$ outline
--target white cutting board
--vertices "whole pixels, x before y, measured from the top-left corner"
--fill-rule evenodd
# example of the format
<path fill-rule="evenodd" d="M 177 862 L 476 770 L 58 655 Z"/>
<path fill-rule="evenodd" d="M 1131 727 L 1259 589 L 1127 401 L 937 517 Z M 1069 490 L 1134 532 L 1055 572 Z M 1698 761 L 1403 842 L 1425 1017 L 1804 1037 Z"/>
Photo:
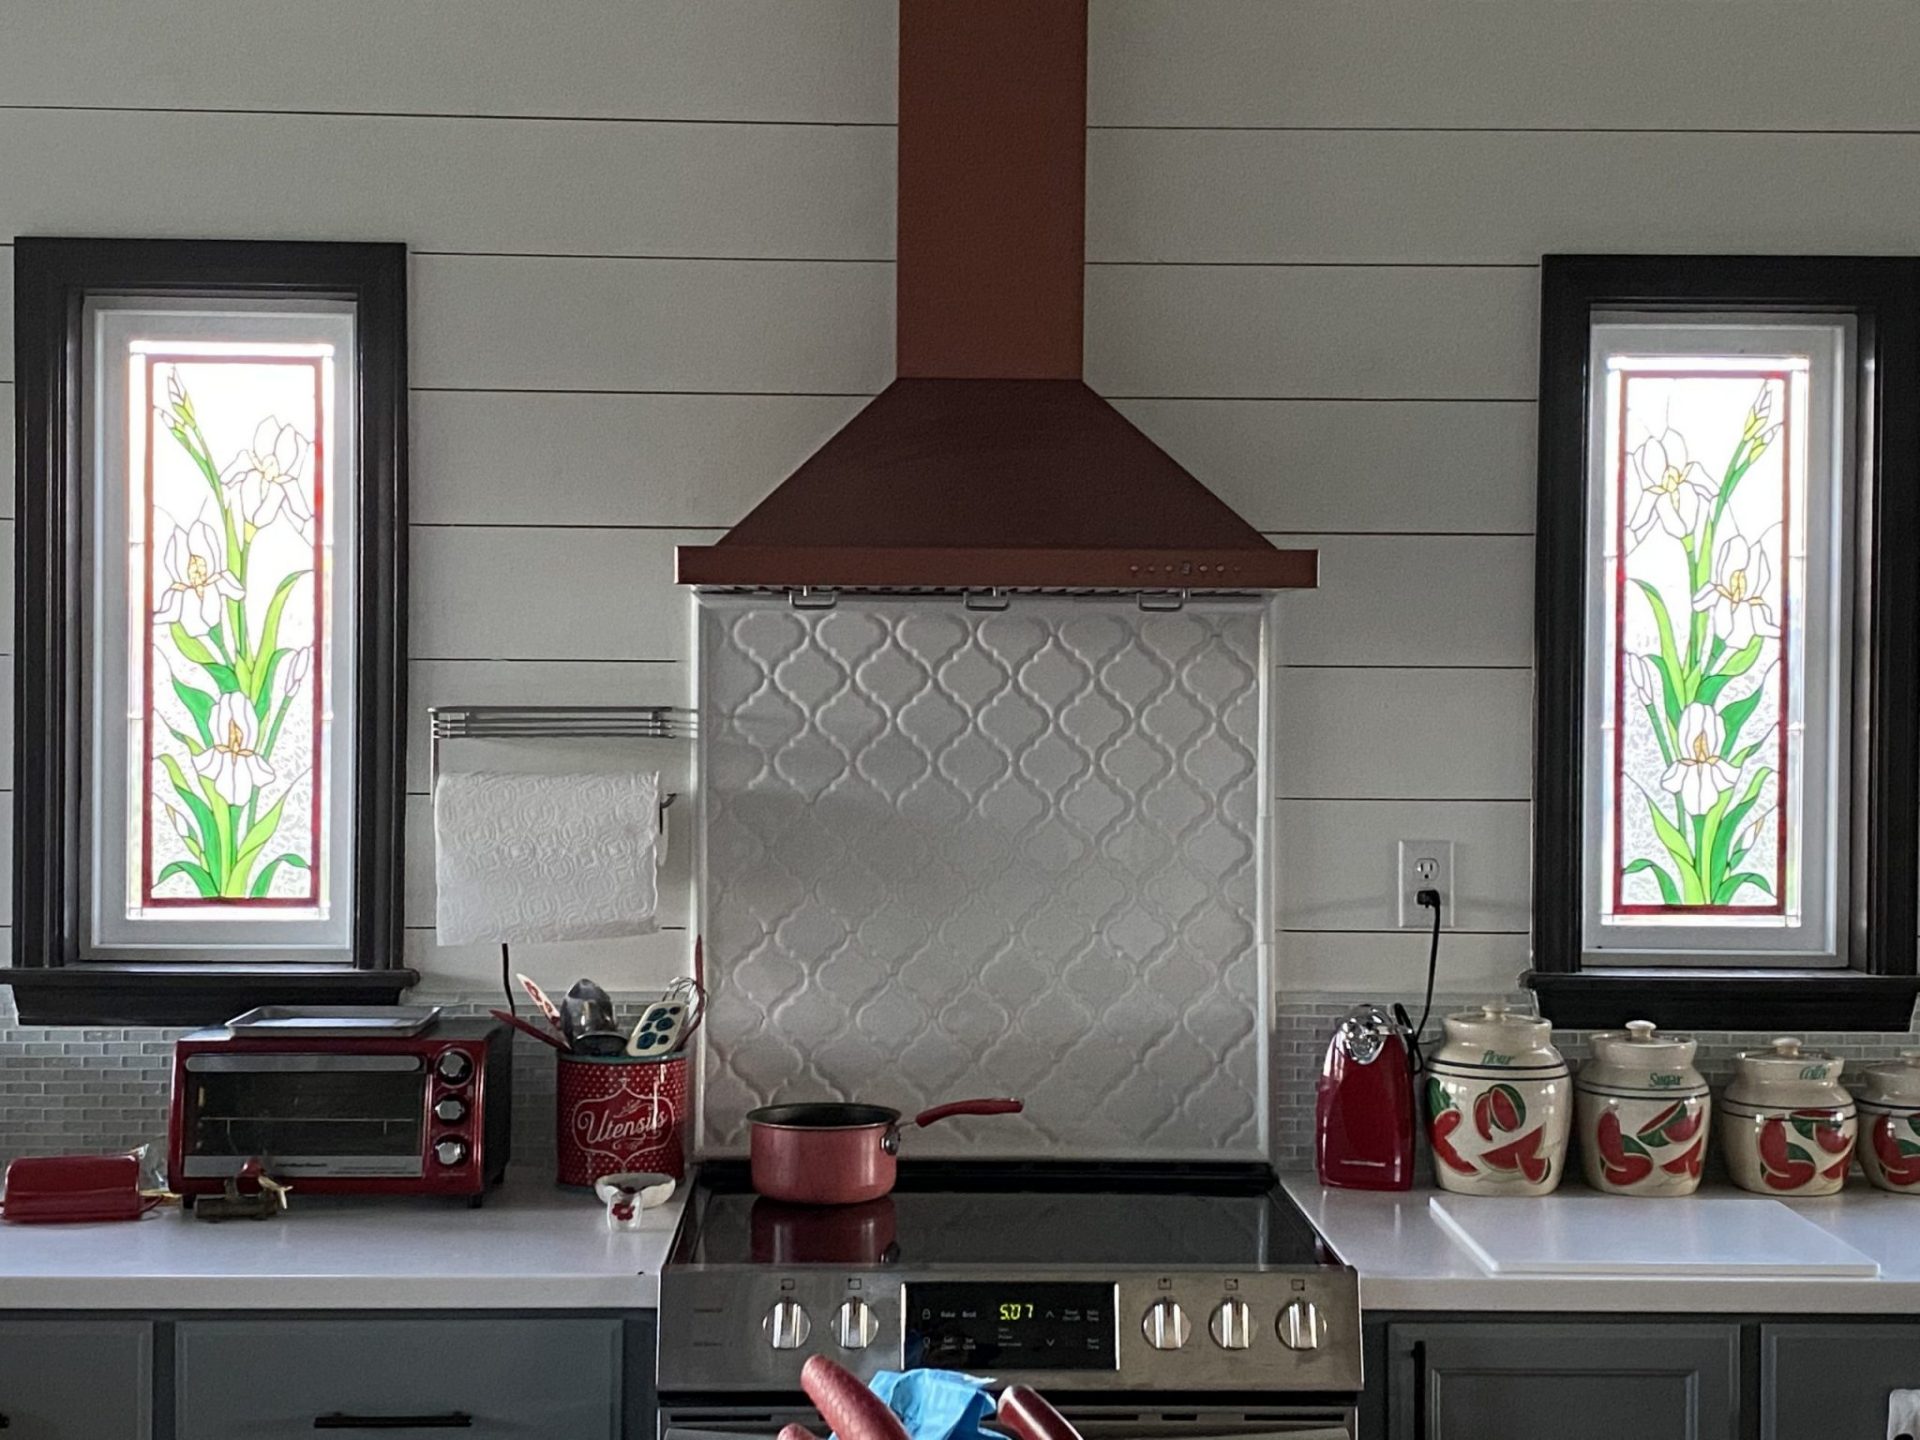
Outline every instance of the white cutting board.
<path fill-rule="evenodd" d="M 1880 1264 L 1778 1201 L 1769 1198 L 1693 1197 L 1671 1199 L 1562 1195 L 1537 1198 L 1477 1197 L 1441 1194 L 1428 1201 L 1433 1219 L 1491 1275 L 1878 1277 Z"/>

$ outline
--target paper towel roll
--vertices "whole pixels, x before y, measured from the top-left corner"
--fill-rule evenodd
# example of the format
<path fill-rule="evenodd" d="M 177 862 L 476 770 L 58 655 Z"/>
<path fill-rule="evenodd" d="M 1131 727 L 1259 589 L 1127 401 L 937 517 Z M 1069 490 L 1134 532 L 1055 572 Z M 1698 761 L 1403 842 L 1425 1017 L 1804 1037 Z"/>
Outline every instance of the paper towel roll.
<path fill-rule="evenodd" d="M 573 773 L 551 774 L 468 772 L 441 775 L 434 794 L 438 941 L 443 944 L 566 941 L 631 937 L 657 931 L 658 773 Z"/>

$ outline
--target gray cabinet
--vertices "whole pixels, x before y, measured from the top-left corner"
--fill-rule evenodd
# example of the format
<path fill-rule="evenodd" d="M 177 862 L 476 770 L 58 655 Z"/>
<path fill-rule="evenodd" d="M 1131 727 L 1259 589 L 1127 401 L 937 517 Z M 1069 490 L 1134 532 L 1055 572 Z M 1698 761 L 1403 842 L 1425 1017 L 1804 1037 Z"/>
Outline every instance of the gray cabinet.
<path fill-rule="evenodd" d="M 1761 1440 L 1880 1440 L 1889 1434 L 1888 1392 L 1898 1389 L 1920 1389 L 1920 1325 L 1838 1321 L 1763 1325 L 1761 1335 Z"/>
<path fill-rule="evenodd" d="M 178 1440 L 312 1440 L 317 1430 L 350 1436 L 375 1430 L 420 1433 L 455 1430 L 470 1440 L 526 1440 L 547 1436 L 579 1440 L 615 1440 L 622 1432 L 622 1358 L 626 1335 L 620 1319 L 389 1319 L 367 1318 L 179 1321 L 174 1332 Z"/>
<path fill-rule="evenodd" d="M 1735 1324 L 1510 1322 L 1394 1323 L 1387 1331 L 1387 1434 L 1393 1440 L 1620 1440 L 1739 1440 L 1740 1330 Z"/>
<path fill-rule="evenodd" d="M 140 1321 L 74 1321 L 34 1319 L 0 1321 L 0 1423 L 8 1440 L 145 1440 L 152 1434 L 152 1330 Z"/>

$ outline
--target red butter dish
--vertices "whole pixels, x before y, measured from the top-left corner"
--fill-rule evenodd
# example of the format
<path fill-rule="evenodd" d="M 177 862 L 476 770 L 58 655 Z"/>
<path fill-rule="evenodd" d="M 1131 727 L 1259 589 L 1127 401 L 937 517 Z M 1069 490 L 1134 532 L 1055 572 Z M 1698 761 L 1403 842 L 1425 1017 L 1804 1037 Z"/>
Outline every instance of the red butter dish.
<path fill-rule="evenodd" d="M 109 1155 L 22 1157 L 7 1166 L 5 1197 L 0 1209 L 7 1221 L 29 1223 L 50 1222 L 120 1221 L 137 1219 L 159 1202 L 157 1198 L 143 1195 L 140 1190 L 140 1160 L 135 1153 Z"/>

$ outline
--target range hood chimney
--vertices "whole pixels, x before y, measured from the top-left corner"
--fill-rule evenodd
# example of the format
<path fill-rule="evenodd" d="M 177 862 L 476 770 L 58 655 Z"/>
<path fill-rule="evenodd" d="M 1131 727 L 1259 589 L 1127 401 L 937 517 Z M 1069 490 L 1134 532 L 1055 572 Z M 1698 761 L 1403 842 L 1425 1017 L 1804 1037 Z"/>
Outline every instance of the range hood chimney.
<path fill-rule="evenodd" d="M 1087 0 L 901 0 L 900 15 L 897 279 L 897 379 L 715 545 L 678 548 L 678 581 L 707 589 L 920 591 L 1249 592 L 1314 585 L 1317 552 L 1277 549 L 1082 381 Z"/>

